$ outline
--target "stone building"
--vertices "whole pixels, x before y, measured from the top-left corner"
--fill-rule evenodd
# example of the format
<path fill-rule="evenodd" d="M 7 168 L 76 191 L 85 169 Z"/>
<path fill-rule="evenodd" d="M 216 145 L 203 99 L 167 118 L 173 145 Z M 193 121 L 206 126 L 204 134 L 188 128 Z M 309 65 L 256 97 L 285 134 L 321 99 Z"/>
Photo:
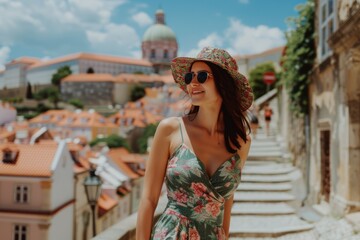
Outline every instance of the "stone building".
<path fill-rule="evenodd" d="M 317 0 L 316 5 L 316 30 L 318 37 L 316 41 L 317 55 L 316 64 L 313 71 L 310 87 L 310 102 L 311 106 L 310 113 L 311 136 L 310 149 L 310 183 L 311 181 L 309 200 L 313 203 L 319 203 L 330 208 L 333 214 L 340 216 L 360 209 L 360 189 L 358 185 L 360 177 L 360 72 L 360 0 Z"/>
<path fill-rule="evenodd" d="M 141 59 L 135 59 L 123 57 L 85 53 L 77 53 L 42 62 L 40 59 L 24 57 L 11 61 L 5 65 L 5 69 L 0 75 L 0 97 L 12 97 L 16 96 L 25 98 L 31 88 L 32 92 L 34 92 L 45 86 L 51 85 L 51 80 L 52 76 L 60 67 L 69 66 L 73 74 L 82 74 L 91 73 L 117 75 L 121 73 L 137 73 L 150 74 L 154 72 L 151 62 Z"/>
<path fill-rule="evenodd" d="M 172 29 L 165 24 L 165 16 L 164 11 L 160 9 L 156 11 L 156 21 L 154 25 L 150 26 L 144 34 L 142 42 L 142 58 L 150 61 L 153 64 L 155 73 L 160 73 L 170 69 L 170 63 L 173 58 L 177 57 L 178 46 L 175 34 Z"/>

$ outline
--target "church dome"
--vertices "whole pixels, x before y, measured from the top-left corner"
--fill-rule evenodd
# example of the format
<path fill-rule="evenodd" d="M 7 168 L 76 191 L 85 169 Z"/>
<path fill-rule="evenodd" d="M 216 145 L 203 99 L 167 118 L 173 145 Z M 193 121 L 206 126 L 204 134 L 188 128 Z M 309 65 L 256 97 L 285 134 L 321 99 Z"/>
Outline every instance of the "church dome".
<path fill-rule="evenodd" d="M 156 23 L 146 30 L 143 37 L 143 41 L 151 41 L 168 40 L 172 40 L 176 41 L 176 37 L 174 31 L 173 33 L 172 29 L 167 26 L 163 24 Z"/>

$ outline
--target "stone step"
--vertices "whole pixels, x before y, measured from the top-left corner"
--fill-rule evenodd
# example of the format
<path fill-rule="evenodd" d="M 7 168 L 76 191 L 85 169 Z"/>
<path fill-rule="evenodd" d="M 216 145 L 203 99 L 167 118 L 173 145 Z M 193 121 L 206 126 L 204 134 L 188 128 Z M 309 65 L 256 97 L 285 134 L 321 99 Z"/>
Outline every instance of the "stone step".
<path fill-rule="evenodd" d="M 251 145 L 250 152 L 268 152 L 281 151 L 282 148 L 279 146 L 255 146 Z"/>
<path fill-rule="evenodd" d="M 287 174 L 280 174 L 276 175 L 243 175 L 241 178 L 241 182 L 257 182 L 270 183 L 289 182 L 292 180 L 290 176 Z"/>
<path fill-rule="evenodd" d="M 245 161 L 247 162 L 246 163 L 245 166 L 254 165 L 267 165 L 274 164 L 278 164 L 278 162 L 274 161 L 268 161 L 270 160 L 265 161 L 257 160 L 254 161 L 250 159 L 249 159 Z"/>
<path fill-rule="evenodd" d="M 274 215 L 291 214 L 295 214 L 295 210 L 287 204 L 285 203 L 253 203 L 237 202 L 235 203 L 234 203 L 231 211 L 231 215 Z"/>
<path fill-rule="evenodd" d="M 295 215 L 291 214 L 292 215 L 268 216 L 259 216 L 239 215 L 231 216 L 230 231 L 230 237 L 277 237 L 289 233 L 311 230 L 314 226 L 302 220 Z"/>
<path fill-rule="evenodd" d="M 288 164 L 269 164 L 267 165 L 250 166 L 246 165 L 245 166 L 242 172 L 244 174 L 252 174 L 265 175 L 269 175 L 284 174 L 292 172 L 296 168 Z"/>
<path fill-rule="evenodd" d="M 271 160 L 272 159 L 277 160 L 277 159 L 282 157 L 283 155 L 284 154 L 280 151 L 263 152 L 259 151 L 252 151 L 250 150 L 248 158 L 251 159 L 267 160 Z"/>
<path fill-rule="evenodd" d="M 264 142 L 276 141 L 276 136 L 274 135 L 266 136 L 266 134 L 262 134 L 261 133 L 257 134 L 255 138 L 253 136 L 252 139 L 253 140 L 257 142 L 266 141 Z"/>
<path fill-rule="evenodd" d="M 244 183 L 240 183 L 237 189 L 237 191 L 290 191 L 292 187 L 291 184 L 287 183 L 252 183 L 242 182 Z"/>
<path fill-rule="evenodd" d="M 290 194 L 281 192 L 246 192 L 242 192 L 236 191 L 234 194 L 234 202 L 283 202 L 296 200 L 294 196 Z"/>
<path fill-rule="evenodd" d="M 276 141 L 270 140 L 272 141 L 257 141 L 252 139 L 251 148 L 256 147 L 277 147 L 281 145 Z"/>

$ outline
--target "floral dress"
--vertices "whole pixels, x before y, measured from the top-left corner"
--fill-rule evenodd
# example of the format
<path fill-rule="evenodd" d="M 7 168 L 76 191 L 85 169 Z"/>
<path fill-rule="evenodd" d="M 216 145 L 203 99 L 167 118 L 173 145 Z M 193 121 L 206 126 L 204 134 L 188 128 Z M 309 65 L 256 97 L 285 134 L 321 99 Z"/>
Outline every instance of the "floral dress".
<path fill-rule="evenodd" d="M 161 240 L 190 239 L 192 240 L 203 239 L 209 240 L 214 239 L 219 240 L 226 239 L 225 233 L 222 226 L 223 222 L 224 203 L 233 193 L 240 182 L 241 175 L 240 162 L 240 158 L 237 153 L 223 162 L 211 177 L 207 174 L 204 164 L 184 142 L 180 123 L 180 130 L 182 139 L 182 143 L 171 156 L 168 164 L 165 179 L 167 190 L 168 203 L 163 213 L 158 220 L 153 229 L 151 239 Z"/>

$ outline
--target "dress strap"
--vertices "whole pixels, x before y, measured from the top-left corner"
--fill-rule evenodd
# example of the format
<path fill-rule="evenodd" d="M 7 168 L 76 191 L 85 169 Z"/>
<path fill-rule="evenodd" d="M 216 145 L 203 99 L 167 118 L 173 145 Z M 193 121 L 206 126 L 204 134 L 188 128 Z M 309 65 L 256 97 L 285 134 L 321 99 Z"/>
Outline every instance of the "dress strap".
<path fill-rule="evenodd" d="M 183 134 L 182 130 L 182 126 L 181 121 L 182 121 L 179 117 L 178 119 L 180 128 L 180 132 L 182 141 L 183 144 L 184 142 Z"/>

